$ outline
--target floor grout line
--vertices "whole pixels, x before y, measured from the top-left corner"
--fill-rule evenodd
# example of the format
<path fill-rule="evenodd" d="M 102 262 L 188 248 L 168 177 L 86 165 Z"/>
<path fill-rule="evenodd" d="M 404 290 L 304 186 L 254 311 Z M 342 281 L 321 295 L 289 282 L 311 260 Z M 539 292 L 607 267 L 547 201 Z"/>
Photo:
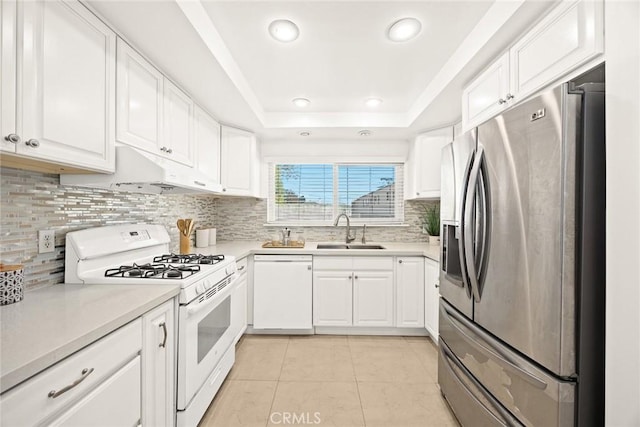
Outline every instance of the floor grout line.
<path fill-rule="evenodd" d="M 283 356 L 280 368 L 280 373 L 279 371 L 278 376 L 276 379 L 276 385 L 272 399 L 270 408 L 267 417 L 265 427 L 268 427 L 272 413 L 273 413 L 274 405 L 280 384 L 280 378 L 281 378 L 284 365 L 289 347 L 291 341 L 291 337 L 287 335 L 287 342 Z"/>

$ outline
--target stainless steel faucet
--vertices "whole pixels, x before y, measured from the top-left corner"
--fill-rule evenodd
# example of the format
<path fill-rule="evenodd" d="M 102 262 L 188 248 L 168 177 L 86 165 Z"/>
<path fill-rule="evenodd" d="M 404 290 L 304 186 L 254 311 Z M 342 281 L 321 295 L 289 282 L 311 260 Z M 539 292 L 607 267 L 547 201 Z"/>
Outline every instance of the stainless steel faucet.
<path fill-rule="evenodd" d="M 351 235 L 350 224 L 350 220 L 349 216 L 345 213 L 343 212 L 337 216 L 334 222 L 334 226 L 338 226 L 338 225 L 340 218 L 344 216 L 346 218 L 347 224 L 345 241 L 346 243 L 350 243 L 355 240 L 355 235 Z"/>

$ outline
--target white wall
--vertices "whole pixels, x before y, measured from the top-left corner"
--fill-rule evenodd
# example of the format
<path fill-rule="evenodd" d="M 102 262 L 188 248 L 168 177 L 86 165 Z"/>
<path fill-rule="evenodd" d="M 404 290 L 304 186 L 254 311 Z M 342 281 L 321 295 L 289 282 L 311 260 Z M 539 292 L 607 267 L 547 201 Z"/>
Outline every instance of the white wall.
<path fill-rule="evenodd" d="M 640 158 L 640 32 L 640 3 L 636 0 L 605 0 L 606 97 L 607 157 L 607 214 L 606 347 L 606 426 L 640 426 Z"/>
<path fill-rule="evenodd" d="M 331 140 L 327 141 L 311 140 L 291 140 L 287 141 L 261 141 L 261 155 L 264 161 L 275 159 L 282 161 L 286 160 L 291 161 L 308 162 L 310 158 L 317 162 L 351 162 L 364 162 L 368 161 L 375 162 L 404 162 L 407 158 L 409 143 L 403 140 L 395 140 L 383 141 L 375 140 L 349 141 Z"/>

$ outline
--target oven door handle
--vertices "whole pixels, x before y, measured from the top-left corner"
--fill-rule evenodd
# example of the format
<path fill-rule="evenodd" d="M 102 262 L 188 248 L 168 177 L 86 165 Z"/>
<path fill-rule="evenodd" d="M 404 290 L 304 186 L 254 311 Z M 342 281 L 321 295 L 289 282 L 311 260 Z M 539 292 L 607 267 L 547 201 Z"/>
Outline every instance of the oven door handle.
<path fill-rule="evenodd" d="M 187 317 L 189 317 L 196 313 L 201 311 L 212 306 L 212 305 L 216 305 L 229 295 L 237 284 L 237 278 L 234 278 L 225 288 L 225 289 L 218 294 L 208 300 L 204 300 L 203 302 L 199 302 L 197 299 L 190 303 L 186 307 Z"/>

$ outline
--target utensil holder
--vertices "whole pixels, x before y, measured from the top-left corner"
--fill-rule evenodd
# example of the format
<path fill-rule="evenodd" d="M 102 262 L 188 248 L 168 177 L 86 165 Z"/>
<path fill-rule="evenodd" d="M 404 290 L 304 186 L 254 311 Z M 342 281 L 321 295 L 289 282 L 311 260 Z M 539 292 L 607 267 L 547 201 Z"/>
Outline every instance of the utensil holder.
<path fill-rule="evenodd" d="M 191 248 L 191 243 L 190 236 L 185 235 L 181 233 L 180 236 L 180 254 L 187 254 L 191 253 L 190 246 Z"/>
<path fill-rule="evenodd" d="M 6 305 L 21 301 L 24 297 L 24 289 L 23 266 L 19 264 L 15 265 L 10 265 L 0 264 L 0 305 Z"/>

